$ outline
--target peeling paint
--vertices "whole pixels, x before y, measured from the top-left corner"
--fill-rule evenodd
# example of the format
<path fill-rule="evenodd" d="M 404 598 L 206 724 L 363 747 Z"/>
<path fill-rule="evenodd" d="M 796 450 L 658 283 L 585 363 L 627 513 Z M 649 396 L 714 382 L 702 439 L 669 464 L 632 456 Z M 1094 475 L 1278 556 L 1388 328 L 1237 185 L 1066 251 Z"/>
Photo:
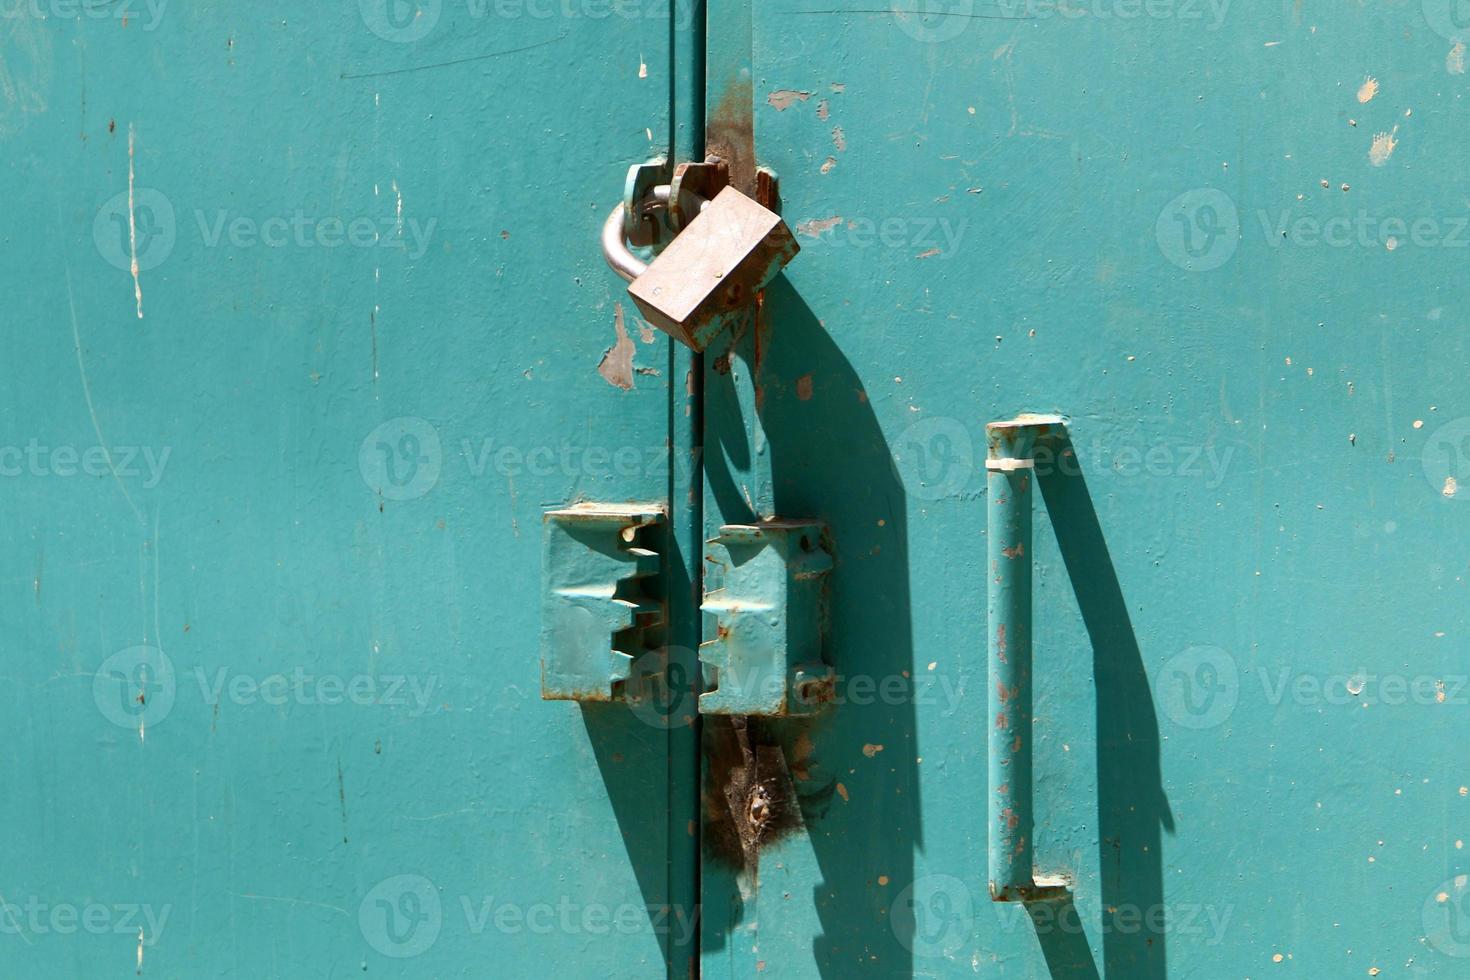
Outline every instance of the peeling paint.
<path fill-rule="evenodd" d="M 1376 78 L 1371 75 L 1367 76 L 1357 92 L 1357 102 L 1364 104 L 1368 103 L 1378 95 L 1380 86 Z"/>
<path fill-rule="evenodd" d="M 815 238 L 837 226 L 842 220 L 841 216 L 834 216 L 827 218 L 810 220 L 806 222 L 798 223 L 795 230 L 800 235 Z"/>
<path fill-rule="evenodd" d="M 773 91 L 768 95 L 767 102 L 779 111 L 784 111 L 799 101 L 804 102 L 811 98 L 813 93 L 809 91 L 783 89 Z"/>
<path fill-rule="evenodd" d="M 1370 163 L 1374 166 L 1381 167 L 1389 160 L 1397 146 L 1397 141 L 1395 137 L 1397 129 L 1392 132 L 1381 132 L 1375 135 L 1369 152 Z"/>
<path fill-rule="evenodd" d="M 831 134 L 834 145 L 839 152 L 845 151 L 847 147 L 847 143 L 844 132 L 841 126 L 835 126 L 832 130 Z"/>
<path fill-rule="evenodd" d="M 614 313 L 614 318 L 617 340 L 615 344 L 604 352 L 597 369 L 598 373 L 610 384 L 626 391 L 633 389 L 633 359 L 637 348 L 626 330 L 624 309 L 621 304 L 616 303 Z"/>

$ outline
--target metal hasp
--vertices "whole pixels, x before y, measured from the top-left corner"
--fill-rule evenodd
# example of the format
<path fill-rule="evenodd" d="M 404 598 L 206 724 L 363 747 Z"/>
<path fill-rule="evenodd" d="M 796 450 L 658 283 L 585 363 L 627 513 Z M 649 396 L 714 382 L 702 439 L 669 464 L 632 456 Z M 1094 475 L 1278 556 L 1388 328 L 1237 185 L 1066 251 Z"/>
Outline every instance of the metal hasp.
<path fill-rule="evenodd" d="M 543 612 L 541 637 L 542 699 L 602 702 L 622 700 L 635 660 L 651 641 L 650 632 L 663 625 L 663 604 L 651 591 L 661 568 L 661 557 L 650 539 L 661 530 L 665 517 L 661 509 L 646 505 L 581 505 L 545 513 L 543 528 Z"/>
<path fill-rule="evenodd" d="M 833 673 L 822 657 L 827 624 L 826 590 L 833 559 L 824 541 L 825 527 L 817 521 L 773 520 L 754 525 L 726 525 L 708 544 L 706 572 L 708 586 L 701 610 L 713 618 L 714 635 L 701 644 L 699 655 L 710 690 L 699 697 L 700 713 L 749 716 L 785 716 L 811 714 L 832 699 Z"/>
<path fill-rule="evenodd" d="M 646 321 L 697 351 L 703 352 L 719 333 L 745 313 L 761 291 L 800 250 L 796 240 L 778 215 L 731 187 L 725 187 L 686 225 L 627 289 Z"/>
<path fill-rule="evenodd" d="M 1065 885 L 1036 881 L 1033 862 L 1033 652 L 1032 641 L 1033 541 L 1033 499 L 1036 446 L 1065 433 L 1065 422 L 1057 416 L 1021 416 L 1015 420 L 988 424 L 987 485 L 989 702 L 988 725 L 989 788 L 989 886 L 992 899 L 998 902 L 1028 902 L 1061 899 L 1068 894 Z"/>

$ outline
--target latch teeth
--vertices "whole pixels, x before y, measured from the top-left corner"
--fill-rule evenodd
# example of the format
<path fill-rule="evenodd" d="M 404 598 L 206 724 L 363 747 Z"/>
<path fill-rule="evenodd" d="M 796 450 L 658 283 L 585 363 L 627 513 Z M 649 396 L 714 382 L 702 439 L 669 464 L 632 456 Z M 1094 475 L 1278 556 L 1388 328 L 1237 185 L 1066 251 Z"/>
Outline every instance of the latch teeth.
<path fill-rule="evenodd" d="M 652 532 L 664 522 L 662 509 L 648 506 L 582 505 L 545 514 L 543 559 L 542 696 L 546 700 L 621 701 L 635 661 L 649 646 L 666 619 L 662 599 L 657 595 L 662 555 L 648 545 L 657 539 Z"/>

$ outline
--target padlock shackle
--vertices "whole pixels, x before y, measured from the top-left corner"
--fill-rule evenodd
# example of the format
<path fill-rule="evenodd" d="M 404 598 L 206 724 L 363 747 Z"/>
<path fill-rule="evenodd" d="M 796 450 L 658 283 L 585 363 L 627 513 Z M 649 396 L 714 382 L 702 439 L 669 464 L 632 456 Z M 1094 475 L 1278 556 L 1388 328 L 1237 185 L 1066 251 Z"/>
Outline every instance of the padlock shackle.
<path fill-rule="evenodd" d="M 603 256 L 613 272 L 626 281 L 631 282 L 646 271 L 648 264 L 633 254 L 624 236 L 624 217 L 625 203 L 620 203 L 613 210 L 604 223 L 601 235 L 601 247 Z M 651 196 L 645 200 L 644 208 L 660 205 L 666 208 L 671 194 L 671 185 L 664 184 L 653 187 Z M 697 195 L 685 195 L 694 201 L 699 213 L 710 204 L 708 200 Z"/>

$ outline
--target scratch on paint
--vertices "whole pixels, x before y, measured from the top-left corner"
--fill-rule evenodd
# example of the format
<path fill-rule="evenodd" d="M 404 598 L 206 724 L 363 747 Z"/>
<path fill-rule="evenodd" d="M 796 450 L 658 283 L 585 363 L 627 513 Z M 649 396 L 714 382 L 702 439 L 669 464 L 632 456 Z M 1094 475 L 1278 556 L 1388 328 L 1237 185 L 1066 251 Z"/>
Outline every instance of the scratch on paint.
<path fill-rule="evenodd" d="M 617 342 L 605 351 L 597 369 L 598 373 L 610 384 L 626 391 L 633 389 L 633 359 L 637 348 L 626 330 L 624 310 L 620 303 L 615 303 L 614 317 Z"/>
<path fill-rule="evenodd" d="M 128 219 L 129 241 L 131 257 L 130 268 L 135 287 L 136 314 L 139 319 L 143 318 L 143 298 L 140 279 L 140 269 L 137 254 L 137 242 L 135 204 L 135 148 L 136 136 L 134 124 L 129 124 L 128 169 Z"/>
<path fill-rule="evenodd" d="M 78 322 L 69 263 L 64 268 L 74 346 L 84 398 L 98 442 L 111 473 L 121 492 L 140 525 L 145 525 L 143 516 L 129 494 L 126 484 L 122 481 L 112 457 L 108 442 L 102 433 L 99 420 L 94 405 L 81 348 Z"/>

